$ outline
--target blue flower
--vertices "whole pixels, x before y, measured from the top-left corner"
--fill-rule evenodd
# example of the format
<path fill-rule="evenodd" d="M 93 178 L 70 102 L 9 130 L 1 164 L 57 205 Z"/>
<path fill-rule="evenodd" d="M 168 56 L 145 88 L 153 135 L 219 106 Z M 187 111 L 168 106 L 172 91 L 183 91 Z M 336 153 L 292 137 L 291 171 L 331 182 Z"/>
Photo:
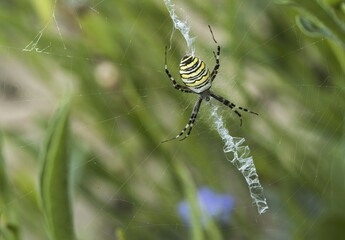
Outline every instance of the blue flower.
<path fill-rule="evenodd" d="M 210 218 L 221 223 L 228 223 L 230 218 L 230 214 L 234 207 L 234 200 L 231 195 L 215 193 L 214 191 L 207 187 L 203 187 L 198 190 L 197 197 L 199 205 L 199 209 L 202 217 L 201 220 L 202 224 L 205 224 L 209 218 Z M 178 212 L 184 223 L 191 224 L 191 209 L 189 204 L 186 200 L 179 202 L 178 208 Z"/>

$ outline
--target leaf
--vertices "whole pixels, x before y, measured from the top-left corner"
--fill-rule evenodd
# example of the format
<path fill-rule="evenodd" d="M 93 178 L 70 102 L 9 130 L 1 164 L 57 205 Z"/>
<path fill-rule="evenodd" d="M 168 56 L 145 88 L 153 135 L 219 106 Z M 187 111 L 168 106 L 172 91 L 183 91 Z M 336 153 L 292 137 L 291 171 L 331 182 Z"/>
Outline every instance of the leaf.
<path fill-rule="evenodd" d="M 331 37 L 331 35 L 329 31 L 323 27 L 311 20 L 305 17 L 300 16 L 296 16 L 296 22 L 298 26 L 301 30 L 303 32 L 307 35 L 314 37 Z"/>
<path fill-rule="evenodd" d="M 63 102 L 51 121 L 49 128 L 45 146 L 42 151 L 42 161 L 43 165 L 41 177 L 41 194 L 44 214 L 48 223 L 48 227 L 51 239 L 58 240 L 71 240 L 75 239 L 70 200 L 69 189 L 69 164 L 68 144 L 69 142 L 69 117 L 70 101 L 69 98 Z"/>
<path fill-rule="evenodd" d="M 292 1 L 288 0 L 275 0 L 274 3 L 278 5 L 293 6 L 297 5 Z"/>
<path fill-rule="evenodd" d="M 345 48 L 345 29 L 342 18 L 339 18 L 340 15 L 337 16 L 336 11 L 322 1 L 315 1 L 309 0 L 307 1 L 299 1 L 296 7 L 302 14 L 304 17 L 298 16 L 297 15 L 296 20 L 297 24 L 302 31 L 307 35 L 314 37 L 326 37 L 331 39 L 344 48 Z M 296 4 L 298 2 L 295 0 Z"/>

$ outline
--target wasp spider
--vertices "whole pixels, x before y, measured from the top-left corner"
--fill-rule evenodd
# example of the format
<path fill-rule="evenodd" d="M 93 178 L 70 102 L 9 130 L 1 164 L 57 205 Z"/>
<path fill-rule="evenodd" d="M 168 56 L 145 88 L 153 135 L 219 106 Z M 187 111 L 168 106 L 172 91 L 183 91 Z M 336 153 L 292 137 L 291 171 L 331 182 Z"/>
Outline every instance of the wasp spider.
<path fill-rule="evenodd" d="M 217 53 L 213 52 L 215 58 L 216 64 L 211 73 L 203 61 L 197 57 L 190 55 L 186 55 L 181 59 L 179 67 L 180 76 L 185 86 L 179 85 L 172 76 L 168 69 L 167 62 L 167 47 L 165 47 L 165 71 L 172 83 L 175 89 L 188 93 L 194 93 L 199 95 L 198 99 L 194 106 L 192 113 L 188 122 L 184 128 L 176 137 L 163 141 L 164 142 L 180 138 L 186 132 L 185 136 L 179 140 L 181 141 L 185 139 L 190 135 L 200 107 L 203 100 L 209 101 L 211 97 L 217 100 L 227 106 L 235 112 L 240 119 L 240 127 L 242 124 L 242 116 L 237 110 L 243 111 L 258 115 L 258 114 L 247 109 L 236 105 L 228 100 L 210 91 L 211 86 L 213 81 L 217 75 L 220 64 L 219 60 L 220 52 L 220 46 L 218 45 L 217 48 Z M 214 42 L 218 44 L 215 39 L 212 30 L 210 26 L 208 26 Z"/>

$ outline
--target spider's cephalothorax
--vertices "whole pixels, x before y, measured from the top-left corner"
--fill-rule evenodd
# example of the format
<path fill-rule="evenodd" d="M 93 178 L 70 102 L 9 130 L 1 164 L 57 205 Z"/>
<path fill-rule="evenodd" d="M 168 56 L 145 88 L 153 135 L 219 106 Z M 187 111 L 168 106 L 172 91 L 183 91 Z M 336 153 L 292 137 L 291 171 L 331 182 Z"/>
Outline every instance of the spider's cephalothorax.
<path fill-rule="evenodd" d="M 191 55 L 187 55 L 182 58 L 180 64 L 180 75 L 183 82 L 186 86 L 179 85 L 172 76 L 168 69 L 166 56 L 167 54 L 167 46 L 165 49 L 165 71 L 172 83 L 175 89 L 188 93 L 195 93 L 199 95 L 198 99 L 194 106 L 192 113 L 188 122 L 184 128 L 176 137 L 169 139 L 163 142 L 173 140 L 179 138 L 187 131 L 186 135 L 180 140 L 183 140 L 189 136 L 191 132 L 202 102 L 204 100 L 209 101 L 211 97 L 222 103 L 227 106 L 235 112 L 240 119 L 240 123 L 242 126 L 242 116 L 237 110 L 243 111 L 258 115 L 258 114 L 247 109 L 236 105 L 228 100 L 214 93 L 210 90 L 212 83 L 216 76 L 218 72 L 220 65 L 219 61 L 220 51 L 220 47 L 218 44 L 217 49 L 217 53 L 214 53 L 216 64 L 211 73 L 203 61 L 196 57 Z M 209 26 L 210 31 L 214 42 L 217 44 L 217 42 L 214 37 L 211 27 Z"/>
<path fill-rule="evenodd" d="M 179 72 L 182 80 L 186 86 L 194 92 L 199 93 L 203 92 L 207 90 L 211 87 L 212 83 L 212 82 L 209 77 L 210 77 L 210 73 L 207 66 L 206 65 L 203 61 L 198 58 L 191 55 L 186 55 L 181 59 Z"/>

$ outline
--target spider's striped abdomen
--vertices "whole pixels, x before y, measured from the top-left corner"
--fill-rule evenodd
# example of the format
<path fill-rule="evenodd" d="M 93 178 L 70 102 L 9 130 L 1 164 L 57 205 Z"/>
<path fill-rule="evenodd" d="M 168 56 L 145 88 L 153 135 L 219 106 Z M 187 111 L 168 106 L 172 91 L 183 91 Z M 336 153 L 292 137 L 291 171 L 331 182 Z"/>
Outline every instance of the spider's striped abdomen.
<path fill-rule="evenodd" d="M 206 65 L 203 61 L 196 57 L 190 55 L 186 55 L 181 59 L 180 66 L 180 74 L 181 78 L 185 85 L 193 91 L 197 93 L 200 93 L 205 91 L 209 89 L 210 88 L 212 83 L 209 77 L 210 77 L 210 73 Z"/>

